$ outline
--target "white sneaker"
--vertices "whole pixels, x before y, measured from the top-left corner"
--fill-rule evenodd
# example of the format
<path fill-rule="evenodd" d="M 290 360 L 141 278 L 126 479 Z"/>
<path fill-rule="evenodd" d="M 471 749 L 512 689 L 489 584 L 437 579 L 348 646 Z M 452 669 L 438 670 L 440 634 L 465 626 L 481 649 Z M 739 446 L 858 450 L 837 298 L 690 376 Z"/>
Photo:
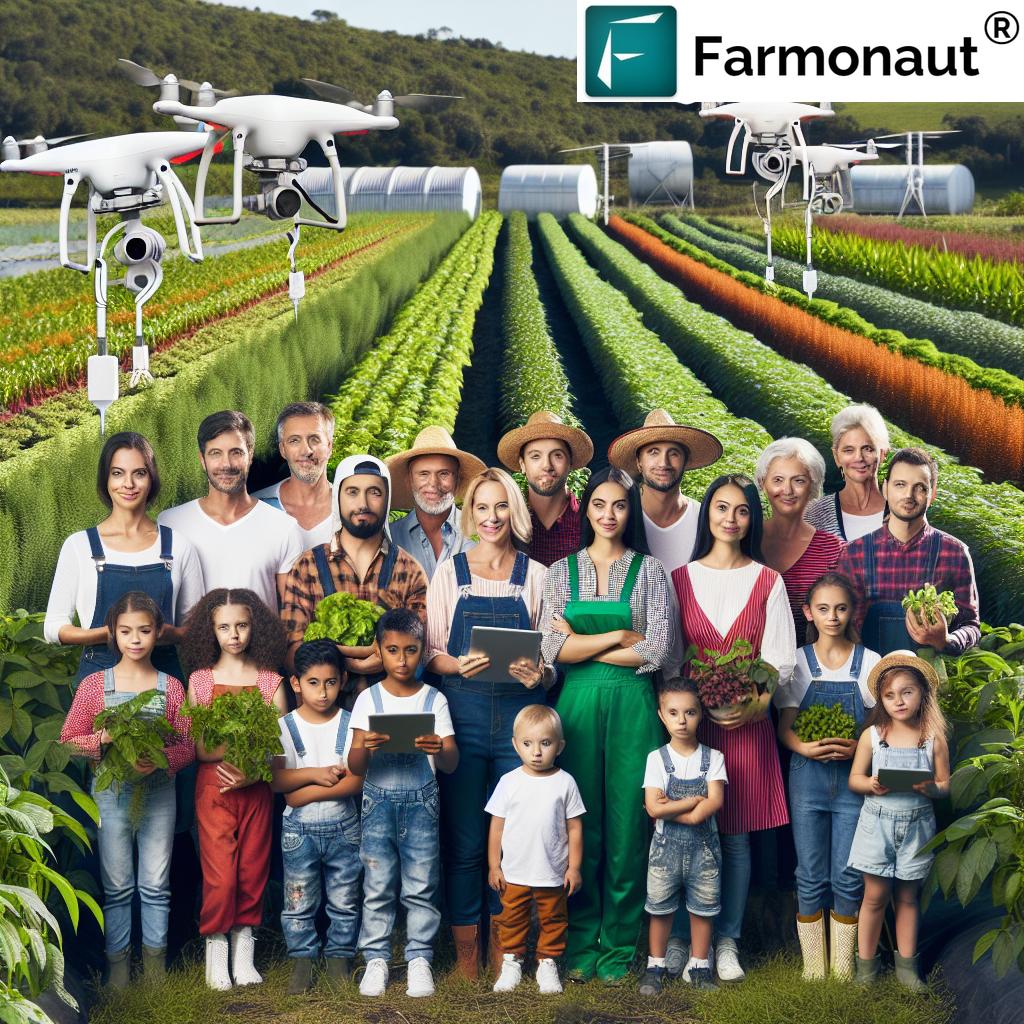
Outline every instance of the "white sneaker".
<path fill-rule="evenodd" d="M 538 988 L 541 994 L 560 994 L 563 990 L 559 977 L 556 962 L 552 959 L 546 958 L 538 960 L 536 975 Z"/>
<path fill-rule="evenodd" d="M 522 976 L 522 965 L 514 954 L 508 953 L 503 955 L 500 974 L 493 987 L 493 992 L 508 992 L 514 990 L 520 983 Z"/>
<path fill-rule="evenodd" d="M 378 997 L 383 995 L 387 985 L 389 974 L 387 961 L 382 958 L 372 958 L 367 964 L 359 986 L 359 991 L 362 996 Z"/>
<path fill-rule="evenodd" d="M 682 975 L 688 981 L 684 973 L 686 965 L 689 959 L 689 946 L 676 936 L 671 936 L 668 941 L 665 957 L 665 965 L 669 979 L 676 979 Z"/>
<path fill-rule="evenodd" d="M 718 940 L 716 947 L 716 959 L 718 978 L 724 982 L 736 982 L 744 980 L 745 973 L 739 961 L 737 944 L 735 938 L 723 937 Z"/>
<path fill-rule="evenodd" d="M 206 962 L 206 983 L 209 988 L 220 991 L 225 991 L 232 988 L 232 981 L 229 969 L 229 944 L 227 935 L 223 933 L 207 936 L 205 944 Z"/>
<path fill-rule="evenodd" d="M 241 986 L 259 984 L 263 981 L 262 977 L 254 966 L 254 949 L 255 941 L 251 926 L 239 926 L 232 929 L 230 935 L 231 957 L 231 969 L 235 984 Z"/>
<path fill-rule="evenodd" d="M 435 990 L 430 962 L 425 957 L 416 957 L 408 963 L 407 974 L 407 997 L 425 997 L 434 995 Z"/>

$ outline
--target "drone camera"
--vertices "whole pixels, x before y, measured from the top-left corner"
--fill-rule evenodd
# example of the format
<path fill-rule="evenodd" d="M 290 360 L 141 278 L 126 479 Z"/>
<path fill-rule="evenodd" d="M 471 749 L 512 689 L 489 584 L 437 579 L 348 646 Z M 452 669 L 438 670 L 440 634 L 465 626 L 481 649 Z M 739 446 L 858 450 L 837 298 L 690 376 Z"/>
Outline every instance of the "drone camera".
<path fill-rule="evenodd" d="M 288 185 L 278 185 L 267 189 L 259 195 L 245 197 L 243 201 L 245 208 L 252 212 L 265 213 L 272 220 L 292 220 L 300 209 L 302 200 L 298 190 Z"/>
<path fill-rule="evenodd" d="M 114 251 L 116 260 L 124 265 L 130 266 L 159 260 L 162 256 L 165 248 L 165 241 L 155 230 L 140 225 L 127 229 L 125 235 L 117 244 Z"/>
<path fill-rule="evenodd" d="M 124 287 L 133 294 L 139 294 L 151 286 L 161 276 L 159 267 L 156 260 L 146 260 L 127 266 L 124 280 Z"/>
<path fill-rule="evenodd" d="M 763 170 L 769 174 L 779 174 L 785 169 L 786 161 L 784 154 L 778 149 L 772 149 L 764 154 L 760 162 Z"/>

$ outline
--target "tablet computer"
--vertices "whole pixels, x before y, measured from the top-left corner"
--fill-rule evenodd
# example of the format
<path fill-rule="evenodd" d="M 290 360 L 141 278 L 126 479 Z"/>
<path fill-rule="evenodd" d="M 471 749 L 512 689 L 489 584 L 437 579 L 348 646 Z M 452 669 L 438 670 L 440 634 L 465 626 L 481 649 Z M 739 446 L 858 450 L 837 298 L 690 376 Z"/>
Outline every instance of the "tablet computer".
<path fill-rule="evenodd" d="M 435 730 L 435 715 L 430 713 L 399 714 L 372 714 L 368 715 L 369 731 L 389 735 L 389 741 L 378 749 L 390 753 L 416 753 L 415 740 L 420 736 L 433 734 Z"/>
<path fill-rule="evenodd" d="M 524 657 L 535 664 L 539 661 L 542 636 L 541 631 L 479 626 L 473 626 L 470 641 L 470 651 L 487 654 L 491 664 L 484 670 L 472 677 L 477 680 L 496 683 L 520 683 L 508 671 L 508 666 L 517 659 Z"/>
<path fill-rule="evenodd" d="M 934 781 L 934 771 L 926 769 L 909 769 L 879 768 L 878 773 L 879 784 L 894 792 L 911 792 L 916 783 Z"/>

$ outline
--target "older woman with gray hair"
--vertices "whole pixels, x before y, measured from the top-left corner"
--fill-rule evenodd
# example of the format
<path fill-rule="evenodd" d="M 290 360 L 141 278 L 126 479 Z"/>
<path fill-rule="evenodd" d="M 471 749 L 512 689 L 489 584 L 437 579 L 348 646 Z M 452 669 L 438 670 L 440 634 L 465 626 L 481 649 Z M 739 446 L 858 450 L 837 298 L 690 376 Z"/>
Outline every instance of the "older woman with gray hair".
<path fill-rule="evenodd" d="M 885 502 L 878 483 L 879 469 L 890 447 L 888 429 L 878 410 L 868 404 L 849 406 L 835 415 L 831 422 L 832 450 L 834 460 L 844 479 L 844 486 L 838 491 L 811 502 L 805 515 L 807 522 L 816 528 L 835 535 L 845 541 L 850 542 L 881 527 Z"/>
<path fill-rule="evenodd" d="M 821 494 L 826 465 L 818 451 L 805 439 L 785 437 L 770 443 L 758 459 L 755 476 L 757 485 L 769 502 L 773 514 L 764 521 L 761 547 L 765 563 L 783 577 L 796 628 L 797 646 L 804 646 L 807 623 L 802 610 L 809 587 L 823 574 L 835 568 L 845 544 L 836 536 L 812 526 L 804 520 L 808 504 Z"/>

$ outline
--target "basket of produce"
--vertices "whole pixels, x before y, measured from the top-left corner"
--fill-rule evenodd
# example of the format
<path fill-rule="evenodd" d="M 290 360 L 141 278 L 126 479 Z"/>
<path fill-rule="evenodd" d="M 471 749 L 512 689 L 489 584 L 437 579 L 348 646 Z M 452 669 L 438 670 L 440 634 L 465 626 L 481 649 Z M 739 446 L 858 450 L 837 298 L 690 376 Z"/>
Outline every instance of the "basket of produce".
<path fill-rule="evenodd" d="M 687 652 L 688 674 L 697 686 L 702 704 L 712 719 L 719 720 L 729 717 L 765 692 L 774 693 L 778 683 L 778 670 L 753 654 L 753 647 L 747 640 L 737 639 L 729 650 L 721 654 L 705 649 L 702 657 L 698 657 L 698 649 L 692 645 Z"/>

